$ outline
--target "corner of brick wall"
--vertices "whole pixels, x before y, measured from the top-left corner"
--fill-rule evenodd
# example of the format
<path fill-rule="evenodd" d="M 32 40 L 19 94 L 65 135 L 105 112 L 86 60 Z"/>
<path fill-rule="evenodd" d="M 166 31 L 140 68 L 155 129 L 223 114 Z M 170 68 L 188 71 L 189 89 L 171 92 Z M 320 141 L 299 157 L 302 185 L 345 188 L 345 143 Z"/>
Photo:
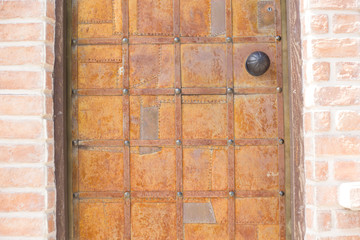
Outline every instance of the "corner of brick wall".
<path fill-rule="evenodd" d="M 356 0 L 302 0 L 302 9 L 301 16 L 302 28 L 304 112 L 306 192 L 306 240 L 360 240 L 360 211 L 349 210 L 339 205 L 338 196 L 339 187 L 342 183 L 360 181 L 360 11 L 360 2 Z"/>
<path fill-rule="evenodd" d="M 54 37 L 55 17 L 54 12 L 55 2 L 51 0 L 1 0 L 0 5 L 0 239 L 55 239 L 55 193 L 54 166 L 53 111 L 53 84 L 52 75 L 54 59 Z"/>

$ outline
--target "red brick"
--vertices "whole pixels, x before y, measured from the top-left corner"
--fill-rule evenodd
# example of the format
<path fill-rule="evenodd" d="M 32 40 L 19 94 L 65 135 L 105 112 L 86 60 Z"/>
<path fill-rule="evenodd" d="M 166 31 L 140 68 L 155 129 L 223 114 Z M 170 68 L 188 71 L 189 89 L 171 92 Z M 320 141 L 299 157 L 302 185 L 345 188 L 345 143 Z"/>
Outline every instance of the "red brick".
<path fill-rule="evenodd" d="M 8 145 L 4 146 L 0 146 L 0 162 L 13 163 L 34 163 L 38 162 L 43 161 L 44 153 L 44 146 L 42 145 L 19 145 L 11 146 Z"/>
<path fill-rule="evenodd" d="M 41 115 L 43 112 L 43 97 L 39 96 L 26 96 L 6 95 L 0 95 L 0 114 L 3 115 Z"/>
<path fill-rule="evenodd" d="M 317 220 L 317 230 L 320 231 L 327 231 L 331 230 L 332 226 L 332 222 L 331 213 L 330 211 L 317 211 L 316 222 Z"/>
<path fill-rule="evenodd" d="M 353 39 L 317 39 L 312 41 L 312 48 L 313 57 L 318 58 L 336 58 L 351 57 L 358 56 L 360 53 L 360 44 L 359 40 Z"/>
<path fill-rule="evenodd" d="M 43 1 L 30 0 L 28 1 L 2 1 L 0 5 L 0 19 L 21 18 L 39 18 L 43 16 Z"/>
<path fill-rule="evenodd" d="M 32 41 L 45 40 L 42 38 L 44 30 L 43 23 L 26 23 L 22 24 L 18 23 L 20 24 L 0 24 L 0 41 Z"/>
<path fill-rule="evenodd" d="M 50 162 L 54 162 L 54 145 L 51 143 L 49 143 L 48 145 L 47 143 L 48 157 L 47 161 Z"/>
<path fill-rule="evenodd" d="M 314 9 L 341 9 L 339 10 L 349 9 L 353 10 L 357 8 L 357 0 L 310 0 L 309 3 L 309 8 Z"/>
<path fill-rule="evenodd" d="M 55 186 L 55 171 L 53 167 L 48 167 L 47 170 L 47 184 L 48 188 L 50 186 Z"/>
<path fill-rule="evenodd" d="M 334 177 L 336 180 L 347 181 L 360 181 L 360 162 L 346 161 L 340 161 L 334 163 Z"/>
<path fill-rule="evenodd" d="M 336 126 L 337 130 L 345 131 L 360 130 L 360 111 L 347 111 L 345 112 L 341 112 L 337 114 L 336 119 Z"/>
<path fill-rule="evenodd" d="M 52 65 L 54 64 L 54 48 L 51 46 L 46 46 L 46 63 Z"/>
<path fill-rule="evenodd" d="M 337 14 L 333 16 L 333 32 L 336 33 L 355 33 L 359 34 L 360 32 L 360 15 L 358 14 L 349 15 L 347 14 Z"/>
<path fill-rule="evenodd" d="M 317 15 L 311 16 L 311 22 L 310 26 L 311 30 L 312 33 L 317 34 L 327 33 L 328 31 L 328 16 L 324 14 L 320 14 L 322 15 Z"/>
<path fill-rule="evenodd" d="M 47 208 L 50 209 L 54 208 L 55 206 L 56 198 L 55 200 L 56 194 L 55 196 L 55 191 L 48 190 L 48 195 Z"/>
<path fill-rule="evenodd" d="M 27 47 L 18 46 L 14 47 L 0 47 L 0 56 L 2 56 L 0 59 L 0 65 L 22 65 L 33 64 L 31 65 L 41 64 L 44 62 L 43 59 L 44 52 L 42 46 L 35 46 Z"/>
<path fill-rule="evenodd" d="M 309 160 L 306 160 L 305 163 L 305 168 L 306 178 L 312 180 L 313 178 L 314 169 L 313 168 L 313 161 Z"/>
<path fill-rule="evenodd" d="M 44 185 L 44 173 L 43 169 L 35 168 L 0 168 L 0 187 L 43 187 Z"/>
<path fill-rule="evenodd" d="M 313 210 L 309 208 L 306 208 L 305 215 L 306 227 L 309 228 L 313 228 L 313 224 L 314 214 Z"/>
<path fill-rule="evenodd" d="M 312 113 L 310 112 L 306 112 L 308 113 L 304 113 L 304 126 L 305 132 L 308 132 L 312 130 Z"/>
<path fill-rule="evenodd" d="M 314 96 L 315 98 L 315 103 L 322 106 L 338 106 L 355 105 L 359 105 L 360 103 L 360 88 L 354 87 L 320 87 L 315 90 Z"/>
<path fill-rule="evenodd" d="M 0 120 L 0 138 L 9 139 L 33 139 L 40 138 L 42 135 L 42 121 L 40 120 Z"/>
<path fill-rule="evenodd" d="M 55 231 L 55 218 L 54 214 L 48 214 L 47 221 L 48 229 L 48 233 L 51 233 Z"/>
<path fill-rule="evenodd" d="M 46 72 L 46 90 L 53 91 L 53 83 L 52 72 Z"/>
<path fill-rule="evenodd" d="M 353 229 L 360 228 L 360 211 L 337 211 L 336 214 L 337 221 L 336 227 L 340 229 Z"/>
<path fill-rule="evenodd" d="M 0 212 L 13 212 L 24 211 L 29 212 L 36 211 L 40 211 L 44 210 L 45 206 L 45 200 L 44 196 L 38 193 L 0 193 Z"/>
<path fill-rule="evenodd" d="M 53 0 L 47 0 L 46 3 L 46 16 L 50 18 L 55 20 L 55 1 Z"/>
<path fill-rule="evenodd" d="M 44 219 L 40 218 L 5 218 L 1 217 L 0 220 L 0 236 L 4 237 L 11 236 L 18 237 L 16 236 L 27 237 L 39 237 L 43 236 L 44 232 L 44 228 L 45 224 Z"/>
<path fill-rule="evenodd" d="M 46 40 L 52 42 L 54 41 L 55 29 L 53 25 L 51 24 L 46 24 Z"/>
<path fill-rule="evenodd" d="M 305 137 L 304 140 L 304 150 L 306 155 L 309 156 L 313 156 L 314 149 L 313 138 L 311 137 Z"/>
<path fill-rule="evenodd" d="M 354 62 L 341 62 L 336 64 L 336 76 L 337 80 L 344 81 L 360 81 L 360 63 Z"/>
<path fill-rule="evenodd" d="M 338 206 L 337 201 L 337 187 L 333 186 L 317 186 L 315 187 L 316 197 L 316 202 L 317 206 L 326 207 L 331 207 Z"/>
<path fill-rule="evenodd" d="M 310 185 L 306 185 L 305 190 L 305 198 L 306 204 L 311 205 L 313 205 L 315 203 L 314 188 L 314 187 Z"/>
<path fill-rule="evenodd" d="M 312 65 L 313 75 L 313 80 L 317 82 L 318 81 L 328 81 L 330 78 L 330 63 L 326 62 L 317 62 Z"/>
<path fill-rule="evenodd" d="M 314 114 L 314 131 L 329 131 L 331 126 L 331 117 L 330 112 L 317 112 L 315 113 Z"/>
<path fill-rule="evenodd" d="M 39 89 L 41 88 L 43 83 L 42 82 L 43 80 L 40 72 L 12 72 L 2 71 L 4 72 L 0 72 L 0 88 L 3 89 L 10 89 L 8 90 L 17 89 Z"/>
<path fill-rule="evenodd" d="M 318 136 L 315 138 L 316 150 L 316 154 L 320 156 L 322 155 L 327 156 L 355 155 L 359 155 L 360 153 L 360 137 L 338 136 Z"/>
<path fill-rule="evenodd" d="M 328 171 L 329 171 L 328 167 L 328 163 L 326 162 L 317 162 L 319 161 L 315 162 L 315 180 L 318 181 L 324 181 L 328 179 Z"/>

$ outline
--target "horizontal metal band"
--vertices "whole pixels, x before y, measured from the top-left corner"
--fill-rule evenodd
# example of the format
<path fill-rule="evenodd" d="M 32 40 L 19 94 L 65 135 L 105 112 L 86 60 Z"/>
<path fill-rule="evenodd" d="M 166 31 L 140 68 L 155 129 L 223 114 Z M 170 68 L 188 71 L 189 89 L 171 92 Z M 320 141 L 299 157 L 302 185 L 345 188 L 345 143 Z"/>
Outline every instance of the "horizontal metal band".
<path fill-rule="evenodd" d="M 175 35 L 173 36 L 129 36 L 129 43 L 125 43 L 130 45 L 139 44 L 173 44 L 174 42 Z M 109 38 L 86 38 L 78 39 L 77 42 L 78 45 L 119 45 L 123 44 L 122 38 L 118 37 L 111 37 Z M 226 44 L 226 37 L 180 37 L 180 43 L 187 44 L 202 44 L 221 43 Z M 274 43 L 276 40 L 274 36 L 252 36 L 244 37 L 238 36 L 232 38 L 232 43 Z"/>
<path fill-rule="evenodd" d="M 84 192 L 74 193 L 75 198 L 86 199 L 97 199 L 128 198 L 156 198 L 173 199 L 179 196 L 176 191 L 131 191 L 128 197 L 125 196 L 125 191 L 112 192 Z M 186 201 L 186 198 L 223 198 L 232 197 L 229 195 L 229 191 L 224 190 L 222 191 L 184 191 L 182 196 Z M 267 197 L 276 197 L 280 196 L 278 190 L 253 190 L 255 191 L 247 190 L 236 190 L 235 193 L 235 198 L 244 198 Z"/>

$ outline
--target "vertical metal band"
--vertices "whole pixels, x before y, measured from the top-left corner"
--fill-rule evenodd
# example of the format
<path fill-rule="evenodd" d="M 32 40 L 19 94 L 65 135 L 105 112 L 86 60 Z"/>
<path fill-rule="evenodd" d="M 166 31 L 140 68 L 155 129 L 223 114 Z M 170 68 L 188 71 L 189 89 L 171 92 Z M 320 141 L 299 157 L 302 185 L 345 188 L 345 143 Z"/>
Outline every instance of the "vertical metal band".
<path fill-rule="evenodd" d="M 233 91 L 228 91 L 227 98 L 228 120 L 227 124 L 228 126 L 228 140 L 233 140 L 233 144 L 229 144 L 228 149 L 228 191 L 235 191 L 235 152 L 234 119 L 234 95 L 233 64 L 233 41 L 231 41 L 226 43 L 226 70 L 227 88 Z M 235 197 L 229 196 L 228 203 L 228 231 L 230 240 L 235 240 Z M 226 37 L 232 37 L 233 32 L 232 25 L 232 0 L 226 0 Z"/>
<path fill-rule="evenodd" d="M 129 123 L 130 119 L 130 97 L 128 93 L 127 95 L 123 95 L 123 128 L 124 140 L 130 140 L 130 127 Z M 131 240 L 131 197 L 126 197 L 124 201 L 124 240 Z M 123 160 L 124 168 L 124 188 L 125 192 L 130 192 L 131 188 L 130 183 L 130 146 L 125 145 L 124 148 Z M 123 43 L 122 47 L 123 67 L 124 71 L 123 80 L 123 89 L 129 89 L 129 47 L 128 43 Z M 122 0 L 122 23 L 123 37 L 128 39 L 129 19 L 129 11 L 128 0 Z"/>
<path fill-rule="evenodd" d="M 278 162 L 279 170 L 278 168 L 279 176 L 279 190 L 285 192 L 285 148 L 283 143 L 278 146 Z M 283 91 L 277 92 L 278 123 L 278 135 L 280 139 L 285 139 L 284 125 L 284 102 Z M 279 228 L 280 239 L 285 240 L 286 236 L 286 211 L 285 213 L 286 205 L 286 198 L 282 196 L 279 196 Z M 277 83 L 277 87 L 283 88 L 283 78 L 282 55 L 282 41 L 278 40 L 276 43 L 276 63 Z M 275 3 L 276 32 L 276 36 L 282 36 L 282 31 L 281 8 L 280 0 L 276 0 Z"/>
<path fill-rule="evenodd" d="M 74 144 L 71 145 L 71 157 L 72 185 L 72 193 L 75 193 L 79 191 L 79 168 L 78 149 L 77 140 L 79 139 L 78 124 L 78 96 L 71 91 L 72 96 L 71 99 L 72 102 L 71 109 L 72 140 Z M 76 90 L 78 87 L 78 48 L 77 44 L 78 32 L 78 1 L 76 0 L 71 1 L 72 5 L 72 19 L 71 46 L 72 58 L 71 60 L 73 64 L 71 66 L 71 90 Z M 80 214 L 79 209 L 79 199 L 73 197 L 72 201 L 73 219 L 73 228 L 70 228 L 70 235 L 75 239 L 80 239 L 79 222 L 79 218 Z"/>
<path fill-rule="evenodd" d="M 183 149 L 182 144 L 176 146 L 176 191 L 182 193 L 183 189 Z M 182 98 L 181 94 L 175 94 L 175 136 L 176 140 L 180 140 L 182 143 Z M 175 67 L 175 88 L 181 89 L 181 42 L 174 42 Z M 183 230 L 183 196 L 177 196 L 176 201 L 176 209 L 177 239 L 182 240 L 184 235 Z M 174 8 L 173 29 L 174 33 L 174 37 L 180 37 L 180 0 L 174 0 L 173 4 Z"/>

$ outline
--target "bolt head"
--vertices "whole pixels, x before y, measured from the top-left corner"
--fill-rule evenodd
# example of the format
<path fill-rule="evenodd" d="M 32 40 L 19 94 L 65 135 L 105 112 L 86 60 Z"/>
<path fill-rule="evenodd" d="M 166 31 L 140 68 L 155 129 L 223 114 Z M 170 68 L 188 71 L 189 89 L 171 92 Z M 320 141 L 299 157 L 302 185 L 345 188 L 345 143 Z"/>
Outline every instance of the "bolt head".
<path fill-rule="evenodd" d="M 181 145 L 182 144 L 181 140 L 176 140 L 176 145 Z"/>
<path fill-rule="evenodd" d="M 268 12 L 271 12 L 272 10 L 271 6 L 270 8 L 269 6 L 267 9 Z"/>
<path fill-rule="evenodd" d="M 180 42 L 180 38 L 179 37 L 175 37 L 174 40 L 175 43 L 179 43 Z"/>
<path fill-rule="evenodd" d="M 72 143 L 74 146 L 78 146 L 79 142 L 78 140 L 73 140 Z"/>
<path fill-rule="evenodd" d="M 126 140 L 127 141 L 124 141 L 125 146 L 130 146 L 130 141 Z"/>
<path fill-rule="evenodd" d="M 230 144 L 231 146 L 234 142 L 234 140 L 230 139 L 228 141 L 229 146 Z"/>
<path fill-rule="evenodd" d="M 278 41 L 281 41 L 282 37 L 281 39 L 281 36 L 277 36 L 274 38 Z"/>
<path fill-rule="evenodd" d="M 128 38 L 124 38 L 123 37 L 122 42 L 126 44 L 127 43 L 129 42 Z"/>
<path fill-rule="evenodd" d="M 73 95 L 77 94 L 77 90 L 76 89 L 72 89 L 72 94 L 75 94 Z"/>
<path fill-rule="evenodd" d="M 227 43 L 231 43 L 232 42 L 232 38 L 231 37 L 227 37 L 226 40 Z"/>
<path fill-rule="evenodd" d="M 284 191 L 280 191 L 279 194 L 280 196 L 284 196 L 285 194 L 285 192 Z"/>
<path fill-rule="evenodd" d="M 130 196 L 130 192 L 125 192 L 124 194 L 125 198 L 129 198 Z"/>
<path fill-rule="evenodd" d="M 126 95 L 130 92 L 129 91 L 128 89 L 123 89 L 123 94 Z"/>
<path fill-rule="evenodd" d="M 181 192 L 177 192 L 177 196 L 179 197 L 183 197 L 183 193 Z"/>
<path fill-rule="evenodd" d="M 280 145 L 284 144 L 284 139 L 279 139 L 278 142 L 279 140 L 279 144 L 282 144 Z"/>
<path fill-rule="evenodd" d="M 180 94 L 181 93 L 181 89 L 180 88 L 176 88 L 175 90 L 175 94 Z"/>
<path fill-rule="evenodd" d="M 277 87 L 276 90 L 279 94 L 280 93 L 282 92 L 282 88 L 281 87 Z"/>
<path fill-rule="evenodd" d="M 233 93 L 233 88 L 227 88 L 227 93 L 230 93 L 228 94 Z"/>
<path fill-rule="evenodd" d="M 234 197 L 235 196 L 235 192 L 234 191 L 230 191 L 229 194 L 230 197 Z"/>
<path fill-rule="evenodd" d="M 77 42 L 77 40 L 76 39 L 72 39 L 71 42 L 74 46 Z"/>

